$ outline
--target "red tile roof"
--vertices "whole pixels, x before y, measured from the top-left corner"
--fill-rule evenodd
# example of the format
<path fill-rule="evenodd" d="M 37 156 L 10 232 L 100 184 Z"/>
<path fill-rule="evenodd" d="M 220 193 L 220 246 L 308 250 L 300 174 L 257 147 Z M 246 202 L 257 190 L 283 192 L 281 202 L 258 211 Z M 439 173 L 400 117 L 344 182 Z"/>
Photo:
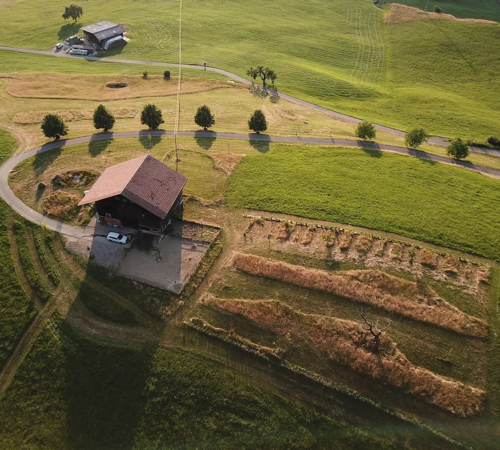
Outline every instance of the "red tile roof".
<path fill-rule="evenodd" d="M 185 177 L 149 155 L 145 155 L 111 167 L 106 169 L 79 204 L 80 206 L 118 195 L 125 197 L 163 220 L 167 216 L 187 181 Z"/>

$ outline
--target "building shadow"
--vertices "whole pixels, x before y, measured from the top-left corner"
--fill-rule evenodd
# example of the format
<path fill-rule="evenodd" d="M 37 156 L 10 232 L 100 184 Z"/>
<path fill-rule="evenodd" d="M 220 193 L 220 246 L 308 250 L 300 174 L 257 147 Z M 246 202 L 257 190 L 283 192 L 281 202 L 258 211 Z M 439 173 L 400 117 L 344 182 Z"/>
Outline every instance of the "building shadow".
<path fill-rule="evenodd" d="M 71 24 L 67 23 L 61 27 L 58 33 L 58 39 L 63 41 L 70 37 L 71 36 L 76 35 L 79 31 L 81 27 L 81 24 L 77 23 L 75 24 L 71 23 Z"/>
<path fill-rule="evenodd" d="M 100 139 L 94 138 L 95 134 L 91 140 L 90 142 L 89 140 L 88 146 L 88 150 L 89 154 L 93 157 L 97 157 L 98 156 L 109 147 L 113 141 L 113 139 Z"/>
<path fill-rule="evenodd" d="M 157 145 L 162 141 L 162 137 L 160 136 L 155 136 L 150 133 L 141 133 L 139 137 L 139 141 L 143 148 L 149 152 Z"/>

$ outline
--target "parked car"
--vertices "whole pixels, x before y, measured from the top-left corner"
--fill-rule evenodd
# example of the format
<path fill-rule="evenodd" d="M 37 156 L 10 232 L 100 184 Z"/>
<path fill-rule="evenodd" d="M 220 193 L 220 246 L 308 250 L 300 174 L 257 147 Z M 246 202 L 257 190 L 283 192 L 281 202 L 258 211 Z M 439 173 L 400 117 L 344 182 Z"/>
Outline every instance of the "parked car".
<path fill-rule="evenodd" d="M 110 232 L 109 234 L 108 232 L 107 238 L 109 241 L 117 243 L 125 244 L 129 241 L 128 240 L 127 236 L 121 234 L 116 232 Z"/>
<path fill-rule="evenodd" d="M 60 49 L 63 48 L 63 44 L 61 43 L 57 43 L 56 45 L 56 49 Z"/>

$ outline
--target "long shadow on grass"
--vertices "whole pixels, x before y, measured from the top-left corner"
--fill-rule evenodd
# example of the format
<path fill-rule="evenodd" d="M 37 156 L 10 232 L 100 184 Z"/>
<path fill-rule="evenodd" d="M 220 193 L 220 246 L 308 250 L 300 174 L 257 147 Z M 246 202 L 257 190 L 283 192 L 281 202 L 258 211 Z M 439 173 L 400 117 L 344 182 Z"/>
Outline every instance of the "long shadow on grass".
<path fill-rule="evenodd" d="M 162 142 L 160 141 L 162 140 L 161 136 L 154 136 L 150 133 L 141 133 L 139 137 L 139 141 L 143 147 L 145 149 L 149 152 L 157 145 Z"/>
<path fill-rule="evenodd" d="M 62 151 L 61 148 L 56 148 L 56 149 L 42 153 L 40 152 L 35 155 L 33 161 L 33 168 L 36 175 L 40 175 L 44 173 L 54 162 L 60 155 Z M 42 150 L 43 148 L 46 146 L 42 146 Z M 45 145 L 50 145 L 49 143 Z"/>
<path fill-rule="evenodd" d="M 113 142 L 113 138 L 107 139 L 100 139 L 96 138 L 100 135 L 94 135 L 91 140 L 88 144 L 88 149 L 89 153 L 92 157 L 96 157 L 100 155 L 103 151 L 105 151 L 108 146 Z"/>
<path fill-rule="evenodd" d="M 215 141 L 216 138 L 206 137 L 206 132 L 195 132 L 195 134 L 194 138 L 198 146 L 202 149 L 206 151 L 210 150 L 210 149 Z"/>
<path fill-rule="evenodd" d="M 66 24 L 62 26 L 61 27 L 58 33 L 58 39 L 61 40 L 65 40 L 71 36 L 77 34 L 81 28 L 81 24 L 77 23 L 72 23 L 74 24 Z"/>

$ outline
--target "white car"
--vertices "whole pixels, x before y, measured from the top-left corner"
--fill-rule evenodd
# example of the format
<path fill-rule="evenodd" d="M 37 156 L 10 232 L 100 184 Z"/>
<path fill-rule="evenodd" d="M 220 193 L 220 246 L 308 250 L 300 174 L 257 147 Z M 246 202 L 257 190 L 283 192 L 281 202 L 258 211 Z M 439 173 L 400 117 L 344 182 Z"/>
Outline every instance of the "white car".
<path fill-rule="evenodd" d="M 127 236 L 114 232 L 110 232 L 109 234 L 108 232 L 107 238 L 109 241 L 117 243 L 126 244 L 128 240 Z"/>
<path fill-rule="evenodd" d="M 63 44 L 61 43 L 57 43 L 56 45 L 56 49 L 60 49 L 63 48 Z"/>

